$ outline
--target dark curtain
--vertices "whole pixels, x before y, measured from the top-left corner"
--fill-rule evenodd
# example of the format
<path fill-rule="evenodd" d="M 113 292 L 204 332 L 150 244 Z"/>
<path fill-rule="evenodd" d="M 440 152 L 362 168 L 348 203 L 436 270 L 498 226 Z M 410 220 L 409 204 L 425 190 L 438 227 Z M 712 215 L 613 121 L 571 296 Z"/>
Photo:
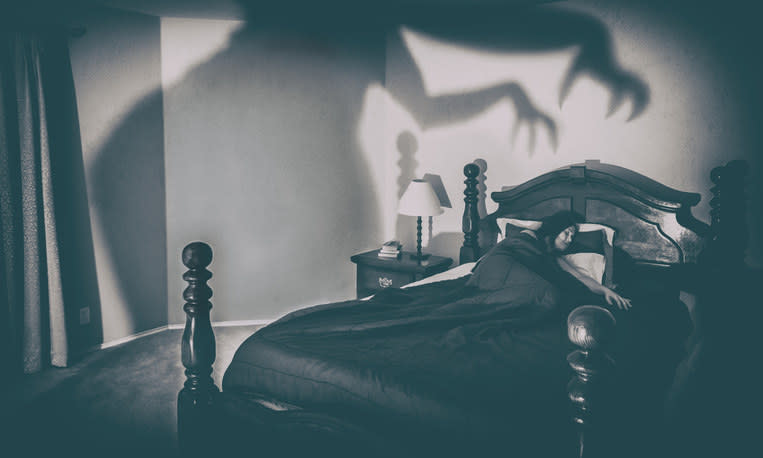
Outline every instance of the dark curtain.
<path fill-rule="evenodd" d="M 0 231 L 2 235 L 0 246 L 0 324 L 2 367 L 11 367 L 11 374 L 31 373 L 49 366 L 67 366 L 70 358 L 72 316 L 77 313 L 77 307 L 65 292 L 66 274 L 62 260 L 63 246 L 68 233 L 66 214 L 70 206 L 69 199 L 71 194 L 68 159 L 73 149 L 79 149 L 79 136 L 73 85 L 68 50 L 68 33 L 64 28 L 47 27 L 42 30 L 0 30 Z"/>

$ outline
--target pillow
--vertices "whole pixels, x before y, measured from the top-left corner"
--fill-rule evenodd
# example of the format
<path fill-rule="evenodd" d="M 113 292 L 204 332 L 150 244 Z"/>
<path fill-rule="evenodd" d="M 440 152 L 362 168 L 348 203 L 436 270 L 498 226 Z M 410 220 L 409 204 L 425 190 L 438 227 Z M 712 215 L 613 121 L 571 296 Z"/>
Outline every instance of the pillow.
<path fill-rule="evenodd" d="M 612 283 L 614 263 L 613 258 L 613 252 L 615 229 L 606 225 L 595 223 L 580 223 L 578 227 L 578 233 L 573 241 L 573 245 L 579 240 L 577 250 L 583 250 L 583 247 L 587 247 L 588 251 L 576 251 L 564 256 L 569 262 L 599 282 L 611 287 Z M 499 242 L 508 236 L 514 236 L 525 230 L 535 231 L 542 225 L 540 221 L 500 217 L 495 219 L 500 231 L 498 238 Z M 584 234 L 596 234 L 588 237 Z"/>
<path fill-rule="evenodd" d="M 605 252 L 606 236 L 604 230 L 597 230 L 593 231 L 579 231 L 568 248 L 568 254 L 561 256 L 565 259 L 579 270 L 594 279 L 601 284 L 604 279 L 606 260 Z"/>
<path fill-rule="evenodd" d="M 499 231 L 497 243 L 509 236 L 515 235 L 523 230 L 528 230 L 535 231 L 543 224 L 539 221 L 515 219 L 516 218 L 504 218 L 500 217 L 495 219 L 499 229 Z"/>

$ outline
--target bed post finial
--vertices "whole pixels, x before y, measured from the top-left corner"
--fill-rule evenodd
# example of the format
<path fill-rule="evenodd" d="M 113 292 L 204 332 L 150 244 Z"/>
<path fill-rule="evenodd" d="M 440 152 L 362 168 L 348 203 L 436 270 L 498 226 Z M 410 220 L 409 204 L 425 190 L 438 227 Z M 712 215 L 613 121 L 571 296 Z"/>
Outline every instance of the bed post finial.
<path fill-rule="evenodd" d="M 479 166 L 473 163 L 468 163 L 464 168 L 464 174 L 467 178 L 464 182 L 466 186 L 464 193 L 465 206 L 462 221 L 462 230 L 464 234 L 464 241 L 460 251 L 459 260 L 461 264 L 468 262 L 476 261 L 480 255 L 478 239 L 479 231 L 478 194 L 478 182 L 477 177 L 480 172 Z"/>
<path fill-rule="evenodd" d="M 603 456 L 604 443 L 597 426 L 604 422 L 601 417 L 593 418 L 605 403 L 600 399 L 606 391 L 605 386 L 614 368 L 614 362 L 606 352 L 606 347 L 614 338 L 616 321 L 611 312 L 599 306 L 586 305 L 575 308 L 569 315 L 567 322 L 569 340 L 579 348 L 570 353 L 567 358 L 568 363 L 575 373 L 568 385 L 568 395 L 573 407 L 573 421 L 578 425 L 579 450 L 579 458 Z"/>
<path fill-rule="evenodd" d="M 181 450 L 197 453 L 204 443 L 204 439 L 209 433 L 208 421 L 215 396 L 220 391 L 214 384 L 211 374 L 216 351 L 215 340 L 210 320 L 212 289 L 206 284 L 213 274 L 205 268 L 212 262 L 212 248 L 204 242 L 193 242 L 184 248 L 182 254 L 182 262 L 189 270 L 183 274 L 183 279 L 190 284 L 182 293 L 185 300 L 184 310 L 186 314 L 186 321 L 181 343 L 181 352 L 182 362 L 185 368 L 186 380 L 178 396 L 178 434 Z"/>

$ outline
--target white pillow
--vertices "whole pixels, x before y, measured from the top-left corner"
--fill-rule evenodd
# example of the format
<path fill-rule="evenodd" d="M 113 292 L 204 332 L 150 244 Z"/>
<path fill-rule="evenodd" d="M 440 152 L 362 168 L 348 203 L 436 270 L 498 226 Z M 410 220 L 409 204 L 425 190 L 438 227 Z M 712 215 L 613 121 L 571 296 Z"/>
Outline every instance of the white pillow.
<path fill-rule="evenodd" d="M 496 218 L 496 222 L 499 228 L 499 232 L 497 241 L 499 242 L 503 240 L 505 236 L 506 225 L 509 224 L 523 229 L 527 229 L 533 231 L 539 229 L 542 223 L 539 221 L 528 220 L 524 220 L 512 218 L 502 218 L 498 217 L 500 218 Z"/>
<path fill-rule="evenodd" d="M 498 240 L 499 242 L 505 238 L 505 233 L 506 223 L 520 228 L 535 231 L 542 225 L 542 221 L 528 220 L 524 220 L 512 218 L 499 217 L 495 219 L 499 229 Z M 578 227 L 579 232 L 589 232 L 597 230 L 603 230 L 610 246 L 613 246 L 614 241 L 615 229 L 605 225 L 596 223 L 580 223 Z"/>
<path fill-rule="evenodd" d="M 594 223 L 580 223 L 578 227 L 579 232 L 588 232 L 601 230 L 605 233 L 606 243 L 604 248 L 605 254 L 602 260 L 598 260 L 596 253 L 576 253 L 579 255 L 573 264 L 588 275 L 597 280 L 600 284 L 604 284 L 611 288 L 613 284 L 612 280 L 614 267 L 613 261 L 614 255 L 613 250 L 615 233 L 615 229 L 606 225 Z M 569 257 L 575 255 L 565 255 Z"/>
<path fill-rule="evenodd" d="M 566 259 L 571 265 L 575 266 L 578 270 L 592 278 L 601 284 L 603 283 L 606 263 L 606 259 L 605 256 L 597 253 L 575 253 L 564 255 L 560 258 Z"/>

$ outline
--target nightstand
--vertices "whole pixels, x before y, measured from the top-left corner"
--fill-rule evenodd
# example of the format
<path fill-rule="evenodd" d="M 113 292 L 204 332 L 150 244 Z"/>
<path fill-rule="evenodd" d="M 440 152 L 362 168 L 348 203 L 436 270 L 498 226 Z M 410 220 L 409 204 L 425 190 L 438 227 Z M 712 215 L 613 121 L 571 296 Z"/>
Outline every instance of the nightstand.
<path fill-rule="evenodd" d="M 351 256 L 351 261 L 357 265 L 356 276 L 356 288 L 357 296 L 361 298 L 375 293 L 382 289 L 389 287 L 400 287 L 447 270 L 453 262 L 451 258 L 430 255 L 427 259 L 425 264 L 418 264 L 415 253 L 405 252 L 397 259 L 380 258 L 378 254 L 379 250 L 375 250 Z"/>

